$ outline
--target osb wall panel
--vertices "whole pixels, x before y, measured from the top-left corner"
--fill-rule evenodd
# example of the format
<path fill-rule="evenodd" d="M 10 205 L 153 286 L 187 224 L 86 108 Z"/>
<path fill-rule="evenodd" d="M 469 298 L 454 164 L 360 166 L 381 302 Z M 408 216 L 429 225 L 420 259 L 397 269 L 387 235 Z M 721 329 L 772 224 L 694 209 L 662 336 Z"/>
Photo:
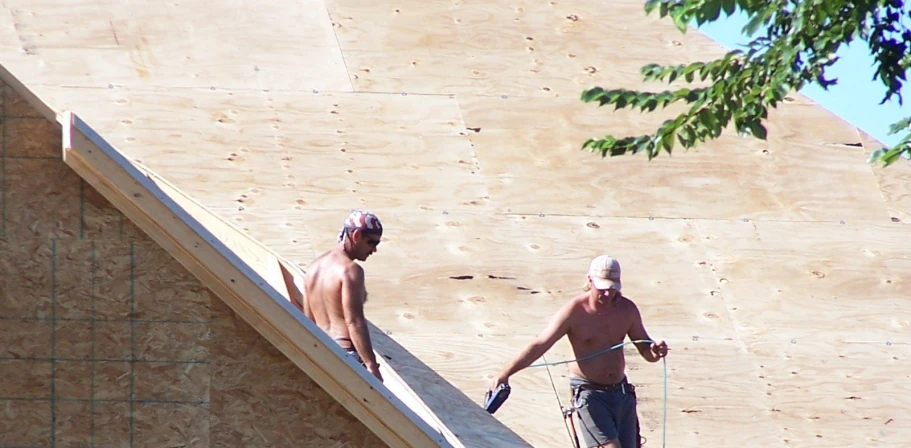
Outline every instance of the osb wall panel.
<path fill-rule="evenodd" d="M 56 447 L 69 446 L 125 447 L 246 446 L 376 447 L 385 445 L 189 273 L 70 170 L 60 159 L 60 127 L 42 118 L 4 85 L 2 92 L 2 156 L 0 160 L 0 194 L 3 217 L 0 236 L 0 446 Z"/>

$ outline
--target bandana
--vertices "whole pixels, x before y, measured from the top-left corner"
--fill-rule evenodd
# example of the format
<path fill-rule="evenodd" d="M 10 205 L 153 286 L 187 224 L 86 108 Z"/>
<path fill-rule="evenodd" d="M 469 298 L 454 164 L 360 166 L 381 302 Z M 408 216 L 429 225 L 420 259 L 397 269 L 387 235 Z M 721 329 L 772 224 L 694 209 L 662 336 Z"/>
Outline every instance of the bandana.
<path fill-rule="evenodd" d="M 338 241 L 341 242 L 345 234 L 351 231 L 359 229 L 366 233 L 373 234 L 382 234 L 383 228 L 381 223 L 377 216 L 372 213 L 360 210 L 355 210 L 345 219 L 343 226 L 338 235 Z"/>

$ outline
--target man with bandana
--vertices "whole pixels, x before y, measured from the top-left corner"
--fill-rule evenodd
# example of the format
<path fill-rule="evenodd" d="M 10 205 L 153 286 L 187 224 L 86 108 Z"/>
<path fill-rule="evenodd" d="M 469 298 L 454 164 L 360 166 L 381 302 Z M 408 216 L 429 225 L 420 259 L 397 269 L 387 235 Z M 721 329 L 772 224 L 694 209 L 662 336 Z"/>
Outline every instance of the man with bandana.
<path fill-rule="evenodd" d="M 337 341 L 350 357 L 360 363 L 372 374 L 382 381 L 379 365 L 374 354 L 364 312 L 364 304 L 367 298 L 363 267 L 354 260 L 364 261 L 376 251 L 384 229 L 375 214 L 355 209 L 344 221 L 336 246 L 316 259 L 307 269 L 304 284 L 306 298 L 303 302 L 303 310 L 306 316 Z"/>

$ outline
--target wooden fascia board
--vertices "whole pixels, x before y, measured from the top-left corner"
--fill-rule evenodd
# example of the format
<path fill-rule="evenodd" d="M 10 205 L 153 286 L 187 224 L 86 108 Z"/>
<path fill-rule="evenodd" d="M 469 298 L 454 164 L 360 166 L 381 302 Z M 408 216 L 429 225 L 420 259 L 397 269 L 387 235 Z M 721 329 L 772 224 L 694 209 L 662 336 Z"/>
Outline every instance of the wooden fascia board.
<path fill-rule="evenodd" d="M 217 295 L 230 307 L 355 416 L 391 447 L 452 447 L 450 443 L 406 406 L 378 380 L 345 356 L 340 347 L 306 318 L 267 281 L 235 254 L 152 181 L 73 113 L 62 113 L 63 157 L 65 163 L 110 201 L 118 209 Z"/>

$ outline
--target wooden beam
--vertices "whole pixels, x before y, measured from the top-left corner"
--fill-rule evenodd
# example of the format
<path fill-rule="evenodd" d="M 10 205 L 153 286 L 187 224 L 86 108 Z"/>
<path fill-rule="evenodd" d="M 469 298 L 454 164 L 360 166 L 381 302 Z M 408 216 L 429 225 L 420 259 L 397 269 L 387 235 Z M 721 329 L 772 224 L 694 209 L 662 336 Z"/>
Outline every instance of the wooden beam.
<path fill-rule="evenodd" d="M 149 236 L 223 300 L 231 308 L 391 447 L 423 447 L 452 446 L 441 434 L 434 430 L 379 381 L 345 356 L 341 348 L 313 323 L 307 319 L 266 280 L 164 191 L 161 186 L 145 175 L 73 113 L 65 111 L 62 115 L 64 162 L 96 189 Z"/>

